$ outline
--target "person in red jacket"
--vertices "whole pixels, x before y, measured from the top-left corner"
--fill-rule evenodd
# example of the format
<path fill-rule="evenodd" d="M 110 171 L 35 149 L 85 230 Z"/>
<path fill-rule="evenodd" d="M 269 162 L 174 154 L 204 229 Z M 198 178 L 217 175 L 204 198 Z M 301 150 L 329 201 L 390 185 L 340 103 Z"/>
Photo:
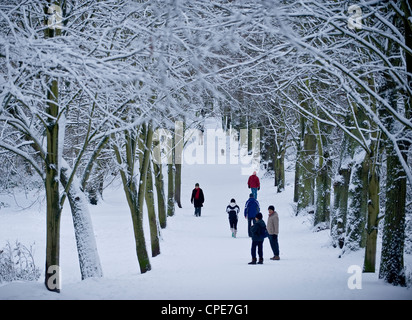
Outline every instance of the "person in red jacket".
<path fill-rule="evenodd" d="M 252 175 L 249 178 L 247 183 L 249 188 L 250 188 L 252 193 L 253 193 L 255 199 L 257 199 L 257 191 L 260 190 L 260 181 L 257 175 L 256 171 L 254 171 Z"/>

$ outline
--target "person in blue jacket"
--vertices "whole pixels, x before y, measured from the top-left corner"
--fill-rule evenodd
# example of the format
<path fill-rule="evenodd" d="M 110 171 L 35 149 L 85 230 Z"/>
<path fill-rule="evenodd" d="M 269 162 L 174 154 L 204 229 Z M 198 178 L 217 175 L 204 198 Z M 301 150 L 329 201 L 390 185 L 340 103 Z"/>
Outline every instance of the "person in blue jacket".
<path fill-rule="evenodd" d="M 245 218 L 248 219 L 248 234 L 250 238 L 251 236 L 251 227 L 252 223 L 255 224 L 255 220 L 256 214 L 260 212 L 260 207 L 259 203 L 254 197 L 253 193 L 251 193 L 245 205 L 244 214 Z"/>

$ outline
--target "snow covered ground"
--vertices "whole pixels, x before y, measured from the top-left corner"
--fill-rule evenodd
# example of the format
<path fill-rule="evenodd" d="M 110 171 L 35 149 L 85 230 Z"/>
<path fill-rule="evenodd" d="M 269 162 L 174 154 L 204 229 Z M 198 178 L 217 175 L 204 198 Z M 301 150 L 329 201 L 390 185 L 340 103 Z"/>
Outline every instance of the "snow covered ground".
<path fill-rule="evenodd" d="M 20 282 L 4 283 L 0 285 L 0 299 L 154 299 L 158 300 L 181 299 L 223 299 L 236 300 L 265 299 L 412 299 L 412 289 L 395 287 L 379 280 L 377 274 L 361 274 L 361 289 L 349 289 L 348 280 L 352 283 L 354 272 L 348 273 L 348 268 L 353 265 L 363 267 L 363 251 L 348 254 L 339 259 L 340 250 L 330 247 L 329 231 L 312 232 L 309 216 L 295 217 L 292 208 L 293 185 L 293 173 L 288 173 L 289 184 L 283 193 L 277 194 L 271 178 L 262 178 L 262 171 L 258 174 L 261 178 L 262 186 L 258 196 L 265 222 L 267 218 L 267 207 L 273 203 L 280 216 L 280 261 L 268 260 L 273 256 L 267 238 L 264 243 L 264 254 L 265 260 L 263 265 L 249 265 L 251 240 L 247 235 L 247 223 L 243 216 L 243 208 L 250 192 L 246 184 L 247 176 L 241 174 L 241 165 L 192 165 L 184 164 L 182 189 L 183 209 L 176 208 L 175 216 L 167 219 L 167 228 L 161 231 L 161 255 L 151 259 L 152 271 L 140 275 L 135 249 L 130 213 L 120 184 L 113 184 L 104 192 L 104 199 L 98 206 L 90 206 L 97 243 L 104 274 L 104 278 L 81 280 L 69 204 L 65 205 L 61 225 L 61 260 L 62 286 L 60 294 L 48 292 L 43 284 L 44 276 L 37 282 Z M 2 196 L 1 200 L 12 205 L 0 210 L 0 246 L 4 246 L 7 240 L 12 243 L 17 239 L 26 245 L 35 244 L 35 258 L 37 265 L 43 267 L 45 259 L 45 209 L 38 205 L 23 210 L 15 205 L 13 199 Z M 231 198 L 236 199 L 242 211 L 239 216 L 238 238 L 232 238 L 225 209 Z M 204 191 L 206 201 L 200 218 L 194 217 L 190 196 L 196 181 Z M 21 205 L 24 201 L 24 195 L 20 194 L 15 196 Z M 409 271 L 412 267 L 410 257 L 406 257 Z"/>

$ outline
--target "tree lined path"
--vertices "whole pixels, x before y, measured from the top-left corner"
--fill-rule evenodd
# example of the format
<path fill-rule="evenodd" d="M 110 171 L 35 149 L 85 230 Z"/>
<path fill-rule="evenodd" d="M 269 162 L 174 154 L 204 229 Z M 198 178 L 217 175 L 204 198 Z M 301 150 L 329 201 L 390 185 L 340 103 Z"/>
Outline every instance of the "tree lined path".
<path fill-rule="evenodd" d="M 394 286 L 407 287 L 411 282 L 408 260 L 412 251 L 411 195 L 412 175 L 412 9 L 405 0 L 367 1 L 352 5 L 345 0 L 244 1 L 204 0 L 161 2 L 128 0 L 87 2 L 55 0 L 8 0 L 0 5 L 0 209 L 22 200 L 26 194 L 37 194 L 45 217 L 39 218 L 45 226 L 23 236 L 7 224 L 3 231 L 5 242 L 18 236 L 41 244 L 40 260 L 46 262 L 42 280 L 47 290 L 60 292 L 60 270 L 65 269 L 70 283 L 90 279 L 100 285 L 98 279 L 149 273 L 135 281 L 157 280 L 151 270 L 166 268 L 173 259 L 164 260 L 169 251 L 179 258 L 174 269 L 165 269 L 163 287 L 176 272 L 202 287 L 208 282 L 227 287 L 239 283 L 237 292 L 244 297 L 250 286 L 240 280 L 248 270 L 243 264 L 249 260 L 248 238 L 242 236 L 244 218 L 240 217 L 238 240 L 230 239 L 225 207 L 233 197 L 242 208 L 250 193 L 246 187 L 247 175 L 259 168 L 263 184 L 258 196 L 265 218 L 268 205 L 274 205 L 279 212 L 281 223 L 279 240 L 281 253 L 280 280 L 263 265 L 261 294 L 274 293 L 265 285 L 277 283 L 287 297 L 300 284 L 317 290 L 302 293 L 311 296 L 362 296 L 368 290 L 354 291 L 347 288 L 347 270 L 363 270 L 363 279 L 379 278 Z M 212 141 L 207 128 L 219 131 L 218 141 L 237 138 L 242 150 L 234 159 L 226 147 L 218 146 L 204 157 L 189 157 L 197 148 L 191 148 L 182 164 L 182 151 L 193 133 L 203 136 L 205 147 Z M 206 202 L 201 219 L 191 219 L 193 207 L 187 202 L 196 181 L 205 192 Z M 260 156 L 250 169 L 231 163 L 254 157 L 256 150 Z M 14 220 L 13 211 L 8 209 L 1 215 L 24 229 L 26 220 Z M 212 271 L 202 278 L 196 272 L 203 266 Z M 183 290 L 199 297 L 211 292 Z M 154 160 L 164 157 L 167 161 L 161 165 Z M 271 178 L 263 178 L 263 169 L 270 173 Z M 131 286 L 126 295 L 137 295 Z M 74 273 L 74 262 L 81 268 Z"/>
<path fill-rule="evenodd" d="M 243 215 L 244 205 L 250 192 L 246 184 L 248 176 L 241 174 L 242 165 L 193 165 L 183 164 L 182 177 L 182 209 L 177 208 L 174 216 L 168 219 L 168 227 L 161 231 L 161 255 L 151 259 L 152 270 L 144 274 L 138 274 L 130 215 L 125 198 L 120 186 L 111 188 L 104 194 L 104 202 L 91 210 L 104 275 L 101 279 L 78 280 L 76 263 L 74 263 L 75 251 L 69 250 L 71 241 L 73 247 L 72 231 L 63 223 L 62 242 L 66 252 L 72 252 L 62 257 L 62 268 L 65 282 L 64 289 L 59 295 L 60 299 L 235 299 L 410 299 L 411 294 L 409 289 L 390 286 L 377 278 L 377 274 L 361 274 L 362 289 L 350 289 L 347 282 L 354 273 L 348 273 L 348 268 L 353 265 L 361 268 L 363 261 L 362 252 L 358 251 L 338 258 L 340 250 L 332 247 L 328 230 L 314 233 L 310 216 L 295 216 L 293 204 L 293 172 L 286 172 L 287 184 L 284 192 L 277 194 L 271 177 L 260 177 L 262 186 L 258 196 L 265 222 L 267 218 L 267 207 L 273 203 L 280 216 L 280 261 L 268 260 L 273 256 L 268 240 L 264 241 L 264 265 L 247 265 L 251 258 L 250 253 L 251 240 L 247 235 L 247 223 Z M 56 295 L 44 292 L 39 284 L 14 283 L 0 288 L 0 298 L 25 298 L 56 299 Z M 231 198 L 235 198 L 241 209 L 238 226 L 238 238 L 232 238 L 225 208 Z M 206 200 L 200 218 L 194 217 L 194 209 L 190 201 L 191 192 L 196 181 L 204 191 Z M 63 222 L 70 217 L 67 211 L 62 216 Z M 147 229 L 147 216 L 143 221 Z"/>

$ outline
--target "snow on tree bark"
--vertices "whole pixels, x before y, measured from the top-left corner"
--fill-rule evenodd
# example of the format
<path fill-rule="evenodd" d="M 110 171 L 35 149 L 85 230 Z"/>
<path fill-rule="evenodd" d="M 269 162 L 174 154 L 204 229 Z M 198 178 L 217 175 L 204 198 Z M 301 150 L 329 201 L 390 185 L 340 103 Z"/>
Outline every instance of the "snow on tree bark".
<path fill-rule="evenodd" d="M 77 247 L 80 269 L 82 280 L 92 277 L 102 277 L 103 273 L 98 252 L 90 214 L 87 204 L 86 196 L 80 187 L 80 183 L 76 176 L 68 189 L 67 194 L 71 209 Z M 68 182 L 71 174 L 71 170 L 66 162 L 63 162 L 60 176 L 63 187 L 66 188 Z"/>
<path fill-rule="evenodd" d="M 120 140 L 119 146 L 113 142 L 113 148 L 118 162 L 124 190 L 131 214 L 134 233 L 137 257 L 141 274 L 151 270 L 151 266 L 147 250 L 143 227 L 143 208 L 146 189 L 146 181 L 152 143 L 153 132 L 150 129 L 145 136 L 144 150 L 141 150 L 141 165 L 139 166 L 139 181 L 136 180 L 135 172 L 138 141 L 138 132 L 132 131 L 124 131 L 124 141 Z M 121 148 L 124 144 L 124 150 Z"/>

